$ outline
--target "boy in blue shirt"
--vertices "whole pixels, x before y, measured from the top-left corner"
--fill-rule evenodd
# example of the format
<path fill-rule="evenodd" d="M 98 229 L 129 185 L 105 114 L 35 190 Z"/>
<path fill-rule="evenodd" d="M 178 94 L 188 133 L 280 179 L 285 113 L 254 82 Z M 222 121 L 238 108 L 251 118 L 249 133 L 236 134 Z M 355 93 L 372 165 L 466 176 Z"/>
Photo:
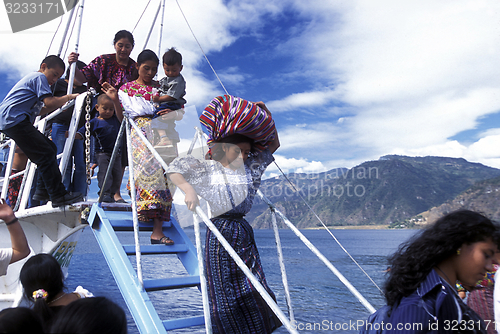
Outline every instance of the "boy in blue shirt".
<path fill-rule="evenodd" d="M 68 193 L 63 185 L 56 158 L 57 149 L 55 144 L 36 129 L 32 124 L 37 115 L 48 113 L 62 106 L 70 100 L 76 98 L 77 94 L 73 94 L 56 97 L 52 96 L 50 85 L 54 84 L 62 75 L 65 70 L 65 64 L 59 57 L 52 55 L 47 57 L 42 61 L 39 71 L 27 75 L 15 85 L 0 104 L 0 130 L 13 140 L 32 162 L 36 163 L 39 174 L 34 200 L 51 200 L 54 207 L 70 204 L 82 200 L 82 193 Z"/>
<path fill-rule="evenodd" d="M 95 108 L 99 112 L 99 116 L 90 120 L 90 132 L 96 139 L 96 157 L 99 170 L 97 175 L 99 190 L 103 193 L 102 200 L 104 202 L 111 203 L 115 202 L 112 196 L 120 190 L 122 175 L 121 158 L 120 153 L 116 158 L 112 168 L 111 179 L 103 191 L 103 185 L 106 173 L 120 128 L 122 115 L 115 115 L 115 108 L 113 100 L 105 94 L 101 94 L 98 98 Z M 77 131 L 75 139 L 83 139 L 85 132 L 85 125 Z"/>

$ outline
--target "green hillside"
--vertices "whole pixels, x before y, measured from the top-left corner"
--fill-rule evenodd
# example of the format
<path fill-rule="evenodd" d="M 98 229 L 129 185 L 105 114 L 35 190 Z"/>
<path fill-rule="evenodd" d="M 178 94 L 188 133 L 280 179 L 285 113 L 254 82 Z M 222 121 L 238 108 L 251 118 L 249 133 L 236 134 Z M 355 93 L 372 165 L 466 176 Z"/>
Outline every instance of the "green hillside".
<path fill-rule="evenodd" d="M 311 174 L 290 174 L 284 177 L 263 180 L 261 190 L 295 225 L 301 228 L 318 226 L 319 223 L 300 197 L 304 198 L 326 224 L 334 226 L 351 225 L 368 225 L 389 224 L 405 220 L 439 205 L 454 198 L 477 182 L 500 176 L 500 170 L 475 163 L 471 163 L 463 159 L 440 157 L 412 157 L 391 155 L 382 157 L 378 160 L 365 162 L 349 170 L 340 168 L 325 173 Z M 255 228 L 266 228 L 270 226 L 270 216 L 265 204 L 256 199 L 254 206 L 247 217 Z"/>

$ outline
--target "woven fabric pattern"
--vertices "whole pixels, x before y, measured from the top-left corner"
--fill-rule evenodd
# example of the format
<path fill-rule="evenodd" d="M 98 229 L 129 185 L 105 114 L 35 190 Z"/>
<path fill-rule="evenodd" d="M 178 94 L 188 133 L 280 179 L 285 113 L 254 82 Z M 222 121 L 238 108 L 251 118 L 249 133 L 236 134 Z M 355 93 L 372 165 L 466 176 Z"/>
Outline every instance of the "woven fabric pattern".
<path fill-rule="evenodd" d="M 136 190 L 137 211 L 140 220 L 145 221 L 156 218 L 158 218 L 164 221 L 169 221 L 172 201 L 172 197 L 168 187 L 167 180 L 162 167 L 136 133 L 134 128 L 131 132 L 132 147 Z M 146 117 L 138 117 L 135 120 L 142 132 L 148 139 L 152 137 L 151 119 Z M 130 189 L 130 183 L 127 187 Z"/>
<path fill-rule="evenodd" d="M 200 119 L 201 124 L 205 127 L 208 132 L 209 140 L 208 138 L 207 143 L 211 148 L 214 143 L 221 139 L 233 134 L 238 134 L 247 136 L 255 141 L 254 148 L 258 151 L 263 151 L 275 137 L 275 123 L 271 116 L 264 110 L 253 103 L 238 97 L 228 95 L 220 96 L 214 98 L 201 114 Z"/>

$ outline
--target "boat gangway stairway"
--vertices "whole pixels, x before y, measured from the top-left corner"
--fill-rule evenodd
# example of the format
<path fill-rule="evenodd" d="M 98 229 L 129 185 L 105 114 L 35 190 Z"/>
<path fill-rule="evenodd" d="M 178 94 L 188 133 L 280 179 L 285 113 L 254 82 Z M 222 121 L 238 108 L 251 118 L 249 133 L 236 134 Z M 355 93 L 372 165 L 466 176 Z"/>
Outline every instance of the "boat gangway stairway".
<path fill-rule="evenodd" d="M 116 232 L 134 233 L 133 217 L 130 205 L 113 207 L 94 203 L 87 218 L 104 256 L 126 303 L 134 319 L 140 333 L 165 333 L 169 330 L 204 325 L 204 315 L 191 317 L 165 320 L 161 320 L 147 292 L 174 289 L 179 289 L 200 286 L 200 280 L 196 248 L 182 229 L 173 214 L 170 221 L 163 223 L 163 233 L 174 241 L 174 245 L 168 246 L 160 244 L 148 245 L 140 244 L 140 252 L 141 256 L 168 254 L 175 254 L 186 269 L 187 275 L 169 278 L 153 279 L 144 279 L 142 285 L 131 260 L 136 254 L 136 244 L 122 244 Z M 139 231 L 152 231 L 152 223 L 139 222 Z"/>

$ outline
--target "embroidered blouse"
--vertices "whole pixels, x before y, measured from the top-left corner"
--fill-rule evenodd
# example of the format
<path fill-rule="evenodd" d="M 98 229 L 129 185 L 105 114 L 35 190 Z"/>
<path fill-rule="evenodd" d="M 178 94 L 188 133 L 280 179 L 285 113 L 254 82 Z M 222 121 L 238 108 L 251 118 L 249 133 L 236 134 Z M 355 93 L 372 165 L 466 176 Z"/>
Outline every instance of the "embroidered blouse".
<path fill-rule="evenodd" d="M 186 181 L 192 185 L 196 192 L 210 204 L 211 212 L 214 217 L 223 214 L 245 214 L 249 212 L 252 206 L 253 200 L 261 182 L 261 177 L 268 165 L 275 160 L 268 149 L 258 153 L 251 153 L 243 166 L 235 170 L 223 167 L 220 162 L 211 160 L 199 160 L 190 155 L 176 158 L 165 172 L 168 174 L 174 173 L 178 173 L 182 174 Z"/>
<path fill-rule="evenodd" d="M 132 119 L 141 116 L 152 116 L 154 113 L 154 107 L 152 99 L 153 96 L 158 94 L 157 90 L 158 86 L 158 82 L 153 82 L 151 86 L 138 83 L 137 81 L 132 81 L 121 86 L 118 93 L 120 101 L 124 110 Z"/>
<path fill-rule="evenodd" d="M 116 60 L 116 54 L 106 54 L 97 57 L 81 70 L 87 80 L 89 87 L 93 87 L 100 91 L 102 83 L 107 82 L 117 89 L 118 89 L 124 84 L 130 81 L 137 79 L 138 76 L 136 66 L 136 62 L 130 58 L 129 59 L 127 66 L 120 65 Z"/>
<path fill-rule="evenodd" d="M 500 265 L 494 264 L 493 267 L 493 271 L 489 272 L 486 272 L 486 273 L 483 279 L 477 282 L 475 288 L 478 288 L 493 287 L 495 283 L 495 275 L 496 271 L 500 268 Z M 464 287 L 462 285 L 458 280 L 456 284 L 457 290 L 458 291 L 465 291 Z"/>

